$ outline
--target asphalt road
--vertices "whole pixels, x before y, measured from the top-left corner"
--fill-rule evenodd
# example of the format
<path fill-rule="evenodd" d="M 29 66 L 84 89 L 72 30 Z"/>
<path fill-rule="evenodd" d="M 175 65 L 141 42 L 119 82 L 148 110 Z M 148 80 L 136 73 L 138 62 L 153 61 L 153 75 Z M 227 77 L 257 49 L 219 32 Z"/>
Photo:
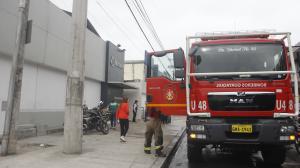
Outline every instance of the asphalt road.
<path fill-rule="evenodd" d="M 185 135 L 185 137 L 181 143 L 170 164 L 169 168 L 274 168 L 274 166 L 271 167 L 264 164 L 262 157 L 259 153 L 256 154 L 234 155 L 230 153 L 226 153 L 216 152 L 215 150 L 208 147 L 203 151 L 204 160 L 200 163 L 188 164 L 186 143 L 187 139 Z M 294 149 L 290 149 L 287 156 L 286 161 L 280 168 L 300 168 L 300 155 L 298 155 Z"/>

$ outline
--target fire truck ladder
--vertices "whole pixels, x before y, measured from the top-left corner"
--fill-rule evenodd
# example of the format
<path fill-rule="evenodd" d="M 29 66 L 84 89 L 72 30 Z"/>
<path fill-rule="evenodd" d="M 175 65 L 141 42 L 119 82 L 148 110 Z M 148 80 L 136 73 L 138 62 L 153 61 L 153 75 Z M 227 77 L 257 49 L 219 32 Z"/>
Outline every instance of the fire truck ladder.
<path fill-rule="evenodd" d="M 223 75 L 221 76 L 236 75 L 243 75 L 272 74 L 292 74 L 292 81 L 294 84 L 294 89 L 295 103 L 294 105 L 295 109 L 295 113 L 274 113 L 274 118 L 291 117 L 297 117 L 299 113 L 299 105 L 298 82 L 293 53 L 291 42 L 291 37 L 290 39 L 291 33 L 289 32 L 282 32 L 268 33 L 265 32 L 261 33 L 255 33 L 233 34 L 218 34 L 198 36 L 187 36 L 186 39 L 186 75 L 186 92 L 187 114 L 190 116 L 196 116 L 208 118 L 212 115 L 208 112 L 203 112 L 191 113 L 190 108 L 191 104 L 190 103 L 190 76 L 218 76 Z M 241 72 L 225 72 L 203 73 L 190 73 L 190 62 L 191 57 L 189 56 L 189 52 L 191 45 L 191 40 L 204 39 L 223 39 L 227 37 L 242 38 L 246 38 L 253 37 L 251 38 L 260 37 L 272 36 L 283 36 L 282 40 L 288 39 L 287 40 L 289 52 L 289 56 L 292 70 L 290 71 L 263 71 Z"/>

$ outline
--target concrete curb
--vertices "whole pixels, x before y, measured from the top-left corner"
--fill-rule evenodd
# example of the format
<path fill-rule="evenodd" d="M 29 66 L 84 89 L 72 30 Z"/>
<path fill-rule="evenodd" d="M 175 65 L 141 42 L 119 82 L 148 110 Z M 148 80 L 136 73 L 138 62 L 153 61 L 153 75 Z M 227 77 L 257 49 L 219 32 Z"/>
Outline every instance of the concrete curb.
<path fill-rule="evenodd" d="M 153 165 L 152 168 L 167 168 L 171 162 L 171 161 L 179 146 L 185 134 L 186 129 L 184 126 L 177 134 L 172 141 L 172 142 L 165 147 L 165 151 L 167 154 L 166 158 L 164 159 L 159 160 L 159 157 L 155 162 L 157 163 Z"/>
<path fill-rule="evenodd" d="M 161 168 L 168 168 L 174 156 L 177 151 L 178 148 L 182 141 L 182 140 L 184 137 L 186 129 L 186 127 L 184 127 L 176 136 L 173 140 L 171 144 L 169 145 L 168 146 L 169 149 L 169 146 L 172 147 L 170 151 L 167 154 L 167 156 L 165 160 L 161 166 Z"/>

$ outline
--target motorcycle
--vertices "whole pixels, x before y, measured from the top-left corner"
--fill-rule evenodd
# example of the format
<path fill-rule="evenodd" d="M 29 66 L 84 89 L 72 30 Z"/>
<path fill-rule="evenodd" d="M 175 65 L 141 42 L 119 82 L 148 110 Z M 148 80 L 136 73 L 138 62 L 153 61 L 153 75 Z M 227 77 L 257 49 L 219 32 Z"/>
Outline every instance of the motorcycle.
<path fill-rule="evenodd" d="M 100 131 L 104 134 L 108 134 L 109 132 L 109 127 L 108 122 L 110 119 L 110 115 L 111 115 L 107 107 L 103 107 L 103 102 L 101 101 L 102 102 L 99 107 L 99 117 L 100 115 L 99 125 Z"/>
<path fill-rule="evenodd" d="M 101 100 L 98 106 L 92 109 L 87 109 L 85 105 L 83 108 L 83 132 L 86 133 L 87 133 L 88 130 L 96 129 L 98 132 L 102 132 L 104 134 L 108 134 L 109 132 L 109 127 L 107 122 L 109 118 L 105 117 L 109 114 L 106 114 L 105 109 L 103 106 L 104 103 Z"/>

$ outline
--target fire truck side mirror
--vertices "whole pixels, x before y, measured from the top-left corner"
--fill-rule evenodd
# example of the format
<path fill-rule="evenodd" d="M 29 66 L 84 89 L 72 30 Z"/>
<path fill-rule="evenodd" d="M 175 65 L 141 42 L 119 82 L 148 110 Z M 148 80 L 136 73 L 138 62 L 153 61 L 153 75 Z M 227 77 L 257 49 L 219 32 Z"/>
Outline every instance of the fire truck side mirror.
<path fill-rule="evenodd" d="M 153 55 L 157 57 L 161 57 L 165 56 L 168 52 L 164 51 L 156 51 L 158 52 L 154 52 Z"/>
<path fill-rule="evenodd" d="M 176 51 L 178 52 L 174 52 L 173 56 L 174 62 L 174 67 L 177 68 L 184 68 L 185 61 L 184 54 L 183 50 L 180 48 Z"/>
<path fill-rule="evenodd" d="M 194 55 L 197 53 L 199 46 L 197 45 L 195 46 L 194 46 L 190 49 L 189 53 L 188 53 L 190 57 L 196 56 Z"/>

